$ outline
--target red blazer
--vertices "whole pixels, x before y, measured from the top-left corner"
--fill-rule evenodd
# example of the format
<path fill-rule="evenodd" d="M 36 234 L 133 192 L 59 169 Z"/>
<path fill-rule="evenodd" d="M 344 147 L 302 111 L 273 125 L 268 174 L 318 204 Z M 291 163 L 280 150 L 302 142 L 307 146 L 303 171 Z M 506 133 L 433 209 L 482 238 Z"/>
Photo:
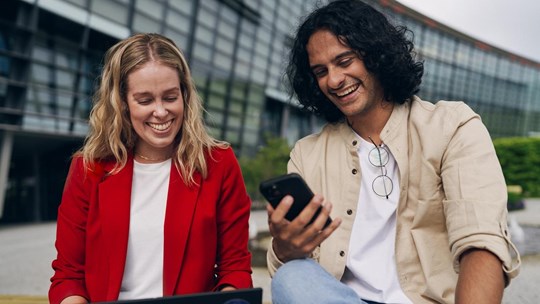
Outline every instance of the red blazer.
<path fill-rule="evenodd" d="M 239 166 L 232 149 L 213 149 L 212 157 L 207 157 L 208 176 L 204 181 L 198 172 L 193 176 L 197 185 L 187 188 L 174 164 L 171 169 L 164 228 L 164 246 L 163 295 L 192 293 L 215 290 L 225 284 L 240 288 L 252 287 L 251 270 L 251 255 L 248 249 L 248 224 L 251 201 L 247 194 Z M 130 156 L 125 168 L 115 175 L 105 176 L 105 172 L 113 168 L 113 163 L 98 163 L 94 171 L 84 170 L 82 158 L 78 157 L 72 160 L 58 214 L 56 243 L 57 257 L 52 264 L 54 271 L 49 292 L 49 303 L 59 303 L 69 295 L 80 295 L 93 302 L 117 300 L 121 286 L 127 251 L 133 167 L 133 160 Z"/>

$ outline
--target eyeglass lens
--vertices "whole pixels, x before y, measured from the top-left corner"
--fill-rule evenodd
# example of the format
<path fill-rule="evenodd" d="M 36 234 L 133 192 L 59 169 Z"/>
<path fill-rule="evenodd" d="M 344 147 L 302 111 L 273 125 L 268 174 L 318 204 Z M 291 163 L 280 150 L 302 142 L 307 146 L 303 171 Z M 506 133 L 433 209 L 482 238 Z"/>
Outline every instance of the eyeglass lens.
<path fill-rule="evenodd" d="M 373 180 L 372 186 L 373 190 L 377 195 L 388 198 L 393 189 L 393 184 L 391 179 L 387 176 L 386 167 L 383 167 L 388 163 L 389 157 L 388 151 L 386 149 L 375 146 L 370 152 L 368 156 L 370 162 L 373 166 L 381 168 L 381 175 L 377 177 Z"/>
<path fill-rule="evenodd" d="M 388 163 L 389 157 L 387 150 L 383 148 L 374 147 L 370 152 L 369 155 L 369 160 L 371 164 L 377 167 L 381 167 L 386 165 Z"/>

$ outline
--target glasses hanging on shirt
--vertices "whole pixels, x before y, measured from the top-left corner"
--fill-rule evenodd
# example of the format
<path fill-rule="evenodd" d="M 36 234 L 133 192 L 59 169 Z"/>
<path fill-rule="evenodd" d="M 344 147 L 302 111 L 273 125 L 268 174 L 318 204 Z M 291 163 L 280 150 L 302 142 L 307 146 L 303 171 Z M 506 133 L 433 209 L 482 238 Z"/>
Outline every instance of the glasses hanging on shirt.
<path fill-rule="evenodd" d="M 376 167 L 380 168 L 381 174 L 374 179 L 372 183 L 372 188 L 375 194 L 382 197 L 386 197 L 388 199 L 393 189 L 393 183 L 391 179 L 387 176 L 387 172 L 386 165 L 389 160 L 389 153 L 385 147 L 379 146 L 375 143 L 371 137 L 368 137 L 375 147 L 371 149 L 368 155 L 368 159 L 371 164 Z"/>

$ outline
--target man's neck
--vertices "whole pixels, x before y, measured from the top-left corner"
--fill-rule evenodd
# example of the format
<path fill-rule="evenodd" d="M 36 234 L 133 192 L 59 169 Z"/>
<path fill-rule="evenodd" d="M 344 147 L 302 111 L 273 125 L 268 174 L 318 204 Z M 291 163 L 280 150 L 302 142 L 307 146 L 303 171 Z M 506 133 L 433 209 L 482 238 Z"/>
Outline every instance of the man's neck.
<path fill-rule="evenodd" d="M 385 102 L 376 108 L 376 111 L 372 111 L 364 115 L 351 117 L 347 117 L 347 122 L 352 129 L 365 140 L 370 141 L 370 137 L 377 144 L 381 144 L 380 134 L 390 117 L 393 111 L 394 103 L 389 102 Z"/>

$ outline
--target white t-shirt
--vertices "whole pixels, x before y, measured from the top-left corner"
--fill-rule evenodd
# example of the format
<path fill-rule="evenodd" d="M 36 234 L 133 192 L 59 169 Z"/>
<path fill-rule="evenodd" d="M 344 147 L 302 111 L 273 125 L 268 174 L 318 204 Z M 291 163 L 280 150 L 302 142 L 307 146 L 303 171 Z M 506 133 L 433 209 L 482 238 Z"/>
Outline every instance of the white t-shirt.
<path fill-rule="evenodd" d="M 134 161 L 134 172 L 132 185 L 128 247 L 125 268 L 120 292 L 119 299 L 135 299 L 157 297 L 163 296 L 163 258 L 164 236 L 164 223 L 171 164 L 171 159 L 155 164 L 144 164 Z"/>
<path fill-rule="evenodd" d="M 360 144 L 358 148 L 358 153 L 362 170 L 362 176 L 357 211 L 351 234 L 346 268 L 342 281 L 356 291 L 362 299 L 385 303 L 411 303 L 400 287 L 396 269 L 395 254 L 396 220 L 396 211 L 399 198 L 399 172 L 395 159 L 387 148 L 383 145 L 378 149 L 386 149 L 381 151 L 383 163 L 387 161 L 383 168 L 374 166 L 369 159 L 369 154 L 372 150 L 371 158 L 378 157 L 374 144 L 365 140 L 358 136 Z M 376 195 L 374 188 L 373 181 L 384 173 L 391 180 L 393 188 L 388 197 Z"/>

